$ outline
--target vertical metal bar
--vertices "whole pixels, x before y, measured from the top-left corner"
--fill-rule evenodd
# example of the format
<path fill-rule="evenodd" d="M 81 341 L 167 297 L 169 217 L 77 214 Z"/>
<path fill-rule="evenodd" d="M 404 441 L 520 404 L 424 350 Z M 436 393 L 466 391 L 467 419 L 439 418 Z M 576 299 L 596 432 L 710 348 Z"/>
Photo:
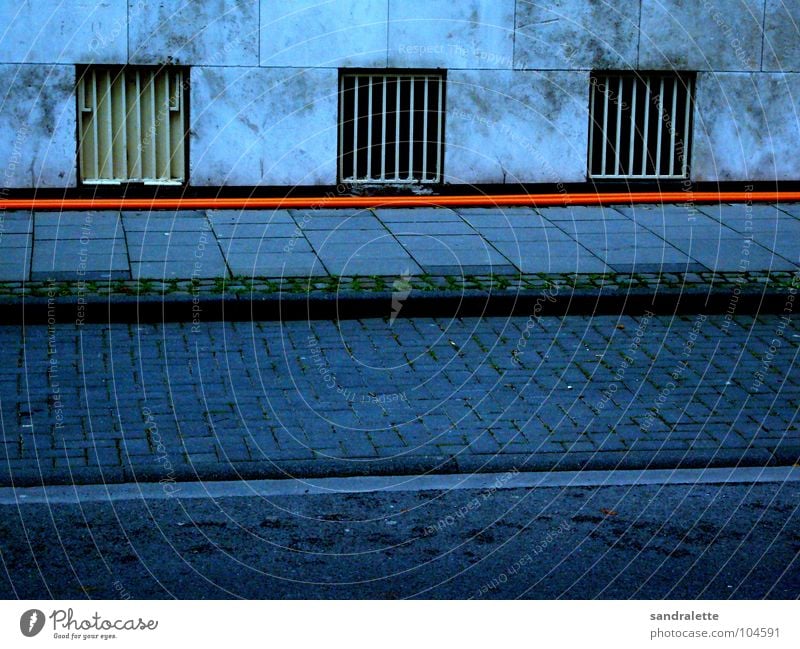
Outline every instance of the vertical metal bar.
<path fill-rule="evenodd" d="M 644 135 L 643 135 L 642 168 L 642 176 L 647 176 L 647 162 L 649 155 L 650 148 L 649 141 L 649 114 L 651 99 L 650 77 L 648 76 L 645 80 L 646 91 L 645 96 Z"/>
<path fill-rule="evenodd" d="M 355 181 L 358 177 L 357 172 L 358 148 L 358 106 L 359 84 L 359 79 L 358 75 L 354 75 L 354 89 L 353 134 L 353 178 Z"/>
<path fill-rule="evenodd" d="M 622 101 L 623 79 L 622 75 L 620 75 L 618 85 L 618 90 L 616 102 L 617 112 L 615 146 L 615 168 L 614 175 L 619 175 L 619 171 L 621 155 L 620 156 L 621 136 L 622 112 Z"/>
<path fill-rule="evenodd" d="M 415 79 L 412 75 L 410 78 L 410 98 L 408 114 L 409 114 L 409 160 L 408 179 L 413 181 L 414 159 L 414 112 L 415 90 Z"/>
<path fill-rule="evenodd" d="M 107 141 L 105 149 L 105 155 L 103 167 L 104 177 L 110 179 L 114 179 L 114 148 L 113 119 L 113 110 L 112 93 L 111 74 L 111 70 L 106 70 L 104 77 L 105 102 L 104 103 L 106 119 L 106 123 L 105 128 Z"/>
<path fill-rule="evenodd" d="M 682 173 L 683 177 L 687 177 L 689 170 L 689 153 L 690 130 L 691 112 L 693 92 L 693 81 L 688 78 L 686 86 L 685 126 L 684 129 L 685 131 L 683 143 L 683 150 Z"/>
<path fill-rule="evenodd" d="M 165 136 L 166 130 L 164 122 L 164 113 L 165 107 L 168 112 L 168 76 L 161 70 L 156 77 L 156 85 L 158 92 L 156 98 L 158 110 L 155 128 L 158 145 L 157 152 L 157 158 L 159 162 L 159 179 L 169 179 L 169 148 Z"/>
<path fill-rule="evenodd" d="M 157 112 L 156 89 L 156 78 L 155 74 L 152 70 L 150 73 L 150 99 L 151 107 L 150 120 L 151 122 L 149 127 L 150 135 L 152 174 L 153 179 L 157 178 L 158 174 L 157 139 Z"/>
<path fill-rule="evenodd" d="M 630 138 L 629 147 L 628 174 L 633 174 L 634 164 L 635 144 L 637 103 L 638 85 L 636 77 L 631 77 L 630 79 L 632 86 L 631 116 L 630 121 Z"/>
<path fill-rule="evenodd" d="M 382 118 L 381 141 L 381 167 L 380 178 L 383 182 L 386 178 L 386 138 L 387 116 L 387 76 L 382 76 Z"/>
<path fill-rule="evenodd" d="M 367 141 L 366 145 L 367 151 L 367 157 L 366 176 L 368 179 L 372 179 L 372 150 L 373 112 L 373 77 L 369 75 L 368 80 L 369 85 L 368 90 L 367 137 Z"/>
<path fill-rule="evenodd" d="M 159 110 L 164 112 L 164 116 L 157 125 L 157 129 L 161 125 L 159 136 L 159 140 L 163 143 L 161 147 L 164 158 L 162 166 L 163 172 L 163 176 L 166 180 L 171 178 L 171 169 L 172 155 L 170 125 L 170 95 L 169 72 L 162 70 L 159 76 L 163 78 L 162 84 L 163 88 L 163 104 Z"/>
<path fill-rule="evenodd" d="M 673 80 L 672 110 L 670 116 L 670 148 L 669 153 L 670 157 L 669 172 L 670 177 L 674 175 L 675 151 L 676 129 L 677 98 L 678 90 L 678 84 L 679 80 L 677 75 Z"/>
<path fill-rule="evenodd" d="M 396 93 L 395 116 L 395 170 L 394 181 L 398 180 L 400 176 L 399 159 L 400 161 L 400 131 L 401 109 L 401 76 L 396 76 Z"/>
<path fill-rule="evenodd" d="M 422 181 L 427 180 L 427 161 L 428 139 L 428 110 L 429 84 L 429 77 L 426 75 L 424 85 L 423 121 L 423 148 L 422 171 Z"/>
<path fill-rule="evenodd" d="M 118 130 L 118 137 L 122 138 L 121 154 L 123 174 L 124 178 L 128 179 L 130 175 L 128 160 L 127 116 L 127 90 L 125 76 L 125 72 L 121 71 L 117 78 L 116 82 L 120 88 L 118 111 L 122 118 Z"/>
<path fill-rule="evenodd" d="M 595 107 L 596 77 L 590 77 L 590 115 L 589 138 L 589 145 L 588 162 L 589 176 L 594 175 L 593 164 L 594 135 L 595 131 L 597 118 L 595 114 Z"/>
<path fill-rule="evenodd" d="M 662 76 L 660 81 L 659 100 L 658 130 L 657 133 L 657 146 L 655 170 L 655 175 L 659 177 L 661 169 L 661 152 L 662 146 L 663 124 L 664 92 L 664 77 Z"/>
<path fill-rule="evenodd" d="M 437 148 L 436 171 L 436 176 L 434 180 L 437 182 L 441 182 L 441 168 L 443 156 L 443 150 L 444 138 L 442 130 L 443 122 L 443 87 L 444 81 L 443 77 L 439 77 L 437 81 L 438 85 L 437 123 Z"/>
<path fill-rule="evenodd" d="M 603 127 L 603 145 L 601 162 L 602 176 L 607 173 L 606 163 L 607 159 L 608 133 L 608 121 L 609 85 L 609 77 L 605 77 L 604 92 L 604 104 Z"/>
<path fill-rule="evenodd" d="M 144 178 L 143 159 L 142 117 L 142 97 L 141 76 L 138 70 L 135 73 L 135 85 L 136 89 L 135 104 L 135 123 L 137 139 L 136 162 L 137 177 L 136 178 L 140 180 Z"/>
<path fill-rule="evenodd" d="M 93 164 L 94 170 L 93 179 L 100 179 L 99 152 L 99 131 L 98 122 L 99 116 L 97 90 L 97 78 L 96 71 L 92 70 L 92 96 L 93 118 L 92 122 L 93 144 L 93 151 L 94 157 Z"/>
<path fill-rule="evenodd" d="M 342 75 L 340 80 L 339 103 L 339 172 L 341 176 L 340 180 L 344 181 L 346 177 L 344 167 L 344 123 L 345 119 L 344 110 L 344 97 L 345 81 L 346 77 Z"/>
<path fill-rule="evenodd" d="M 179 110 L 178 113 L 178 120 L 177 143 L 176 149 L 178 157 L 178 161 L 176 177 L 183 181 L 186 181 L 186 170 L 185 166 L 186 162 L 185 147 L 185 110 L 183 72 L 179 71 L 176 78 L 178 82 L 176 91 Z"/>

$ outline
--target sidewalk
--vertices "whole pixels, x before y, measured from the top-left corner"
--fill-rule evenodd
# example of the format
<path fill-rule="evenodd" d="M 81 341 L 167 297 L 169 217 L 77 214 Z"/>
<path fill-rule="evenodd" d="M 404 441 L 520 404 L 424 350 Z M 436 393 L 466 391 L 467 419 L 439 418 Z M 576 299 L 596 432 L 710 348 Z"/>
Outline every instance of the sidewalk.
<path fill-rule="evenodd" d="M 792 275 L 800 264 L 800 204 L 769 205 L 655 205 L 608 207 L 460 209 L 433 208 L 358 210 L 323 210 L 43 213 L 0 212 L 0 296 L 41 295 L 48 281 L 56 283 L 62 296 L 79 290 L 93 294 L 121 293 L 152 294 L 235 291 L 267 293 L 290 288 L 384 290 L 396 280 L 425 288 L 524 288 L 543 277 L 578 277 L 586 286 L 644 277 L 664 285 L 708 285 L 714 277 L 747 273 L 760 277 Z"/>
<path fill-rule="evenodd" d="M 642 206 L 614 208 L 414 209 L 410 210 L 56 214 L 0 214 L 0 306 L 2 310 L 0 382 L 0 484 L 155 481 L 232 478 L 525 470 L 790 465 L 800 458 L 800 382 L 795 368 L 800 339 L 793 305 L 800 271 L 800 205 L 772 206 Z M 165 322 L 169 304 L 232 297 L 245 301 L 236 323 L 225 301 L 222 310 L 183 311 L 176 323 Z M 551 299 L 570 304 L 584 297 L 585 316 L 556 318 Z M 445 317 L 421 317 L 443 304 L 458 304 L 474 298 L 475 319 L 456 308 Z M 486 301 L 504 298 L 519 316 L 492 317 Z M 28 317 L 17 327 L 20 304 L 41 306 L 38 326 Z M 97 321 L 75 319 L 75 309 L 95 300 Z M 676 300 L 698 295 L 697 309 L 676 316 Z M 622 308 L 632 294 L 642 297 L 637 316 Z M 279 306 L 267 319 L 254 305 L 273 301 Z M 312 297 L 334 308 L 309 316 Z M 300 307 L 287 317 L 285 298 L 293 296 Z M 417 295 L 429 296 L 424 310 L 412 308 Z M 110 308 L 131 307 L 112 323 Z M 661 295 L 663 309 L 652 309 L 654 295 Z M 707 308 L 710 296 L 716 298 L 716 316 Z M 152 319 L 141 317 L 150 303 Z"/>

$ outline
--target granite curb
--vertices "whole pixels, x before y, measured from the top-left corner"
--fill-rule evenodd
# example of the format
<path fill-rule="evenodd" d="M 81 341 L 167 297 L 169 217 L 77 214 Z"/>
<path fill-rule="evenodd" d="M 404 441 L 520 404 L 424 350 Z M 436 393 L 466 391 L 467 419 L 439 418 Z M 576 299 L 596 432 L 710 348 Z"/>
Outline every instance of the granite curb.
<path fill-rule="evenodd" d="M 724 314 L 735 303 L 736 314 L 782 313 L 789 293 L 786 289 L 741 290 L 736 293 L 700 286 L 686 288 L 657 290 L 642 288 L 629 289 L 624 292 L 603 289 L 564 291 L 556 295 L 537 290 L 489 291 L 427 291 L 408 296 L 400 302 L 393 292 L 310 292 L 302 295 L 293 293 L 203 294 L 196 296 L 181 294 L 131 296 L 126 295 L 75 297 L 25 297 L 21 299 L 0 299 L 4 324 L 46 324 L 53 318 L 60 323 L 137 323 L 238 321 L 341 320 L 371 318 L 464 317 L 600 315 L 640 315 L 648 312 L 662 315 L 704 313 Z"/>
<path fill-rule="evenodd" d="M 177 495 L 175 483 L 238 480 L 279 479 L 309 479 L 333 477 L 400 476 L 431 474 L 458 474 L 519 472 L 599 471 L 659 469 L 663 470 L 744 467 L 756 468 L 797 465 L 800 460 L 800 447 L 787 447 L 771 452 L 765 449 L 701 449 L 689 451 L 611 451 L 528 454 L 524 453 L 501 453 L 489 455 L 471 454 L 467 457 L 449 456 L 415 456 L 376 460 L 330 459 L 233 462 L 227 464 L 207 463 L 175 467 L 167 479 L 159 467 L 129 466 L 104 469 L 92 467 L 78 467 L 70 469 L 17 469 L 12 473 L 5 467 L 0 470 L 0 487 L 33 487 L 37 486 L 142 483 L 160 483 Z"/>

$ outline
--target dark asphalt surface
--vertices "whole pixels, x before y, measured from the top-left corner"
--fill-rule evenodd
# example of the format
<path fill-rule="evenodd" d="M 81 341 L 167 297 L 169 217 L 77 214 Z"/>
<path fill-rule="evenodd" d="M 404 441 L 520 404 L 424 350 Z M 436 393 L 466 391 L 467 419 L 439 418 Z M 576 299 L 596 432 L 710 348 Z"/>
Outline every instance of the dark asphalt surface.
<path fill-rule="evenodd" d="M 800 482 L 777 484 L 514 489 L 479 491 L 417 492 L 202 499 L 135 500 L 48 507 L 42 503 L 0 507 L 0 597 L 7 598 L 414 598 L 701 598 L 708 599 L 797 598 L 800 594 Z"/>

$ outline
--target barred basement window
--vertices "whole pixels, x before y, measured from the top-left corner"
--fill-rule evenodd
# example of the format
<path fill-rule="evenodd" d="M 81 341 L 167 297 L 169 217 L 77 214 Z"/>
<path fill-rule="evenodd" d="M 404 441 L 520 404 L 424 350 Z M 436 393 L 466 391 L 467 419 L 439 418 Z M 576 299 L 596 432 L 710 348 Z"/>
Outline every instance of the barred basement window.
<path fill-rule="evenodd" d="M 646 74 L 614 74 L 594 73 L 591 77 L 590 104 L 589 175 L 593 178 L 629 178 L 680 179 L 689 177 L 694 75 L 689 74 L 660 73 Z"/>
<path fill-rule="evenodd" d="M 85 69 L 79 80 L 77 89 L 78 111 L 79 159 L 81 178 L 84 183 L 101 184 L 118 184 L 124 182 L 143 182 L 147 184 L 181 184 L 185 179 L 185 128 L 184 71 L 180 69 L 116 67 L 90 67 Z"/>
<path fill-rule="evenodd" d="M 445 98 L 445 79 L 442 73 L 415 73 L 373 74 L 366 73 L 342 73 L 340 80 L 339 155 L 339 177 L 341 182 L 358 183 L 438 183 L 442 176 L 444 102 Z"/>

